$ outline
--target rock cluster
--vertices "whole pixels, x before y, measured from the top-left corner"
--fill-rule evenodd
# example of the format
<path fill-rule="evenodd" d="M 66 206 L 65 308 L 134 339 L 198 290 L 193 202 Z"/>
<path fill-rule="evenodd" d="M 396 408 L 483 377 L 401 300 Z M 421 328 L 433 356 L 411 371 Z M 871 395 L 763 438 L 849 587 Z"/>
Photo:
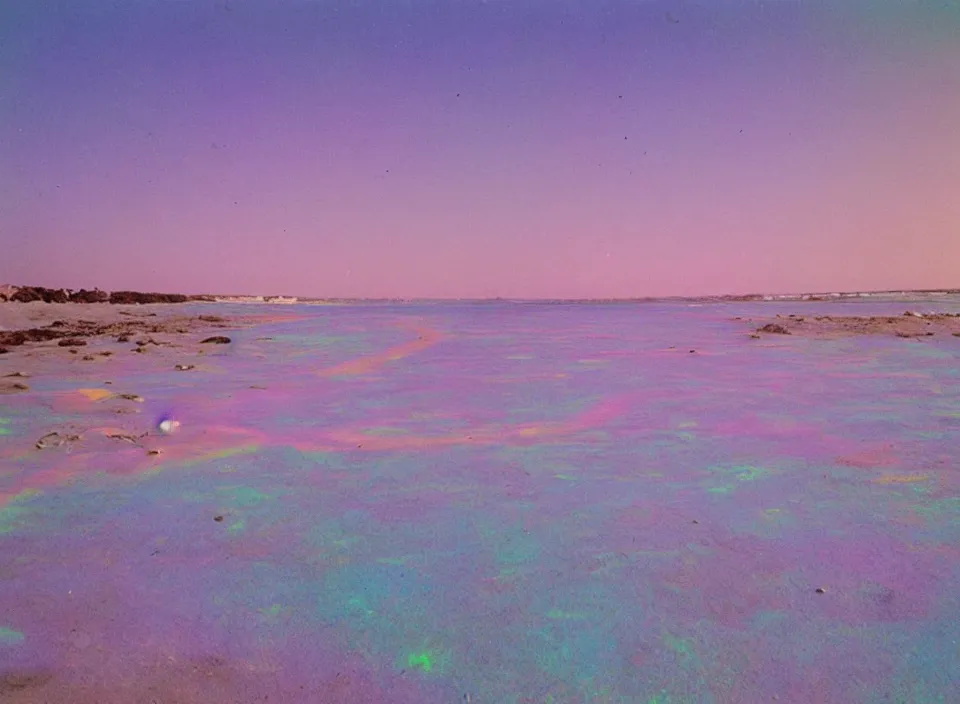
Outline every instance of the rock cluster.
<path fill-rule="evenodd" d="M 30 286 L 21 287 L 4 287 L 4 291 L 0 291 L 0 301 L 9 301 L 27 303 L 35 302 L 56 303 L 108 303 L 121 305 L 140 304 L 168 304 L 195 301 L 212 302 L 216 300 L 213 296 L 137 292 L 131 291 L 116 291 L 109 293 L 96 288 L 92 290 L 82 289 L 75 291 L 68 289 L 58 289 Z"/>

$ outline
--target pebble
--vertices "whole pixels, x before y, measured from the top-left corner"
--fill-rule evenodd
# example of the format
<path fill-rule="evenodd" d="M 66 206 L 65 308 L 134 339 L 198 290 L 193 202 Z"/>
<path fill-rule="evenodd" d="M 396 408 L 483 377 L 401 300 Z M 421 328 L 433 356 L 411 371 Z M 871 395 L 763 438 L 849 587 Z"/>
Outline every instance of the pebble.
<path fill-rule="evenodd" d="M 177 420 L 167 419 L 159 422 L 158 428 L 162 434 L 169 434 L 175 432 L 179 428 L 180 424 Z"/>

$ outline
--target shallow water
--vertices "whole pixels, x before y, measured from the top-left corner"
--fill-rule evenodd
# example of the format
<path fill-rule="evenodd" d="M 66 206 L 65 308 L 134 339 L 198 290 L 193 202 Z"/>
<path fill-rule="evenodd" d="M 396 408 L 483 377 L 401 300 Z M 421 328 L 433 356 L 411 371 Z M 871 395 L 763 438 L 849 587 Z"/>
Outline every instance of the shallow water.
<path fill-rule="evenodd" d="M 754 341 L 734 316 L 900 314 L 905 310 L 959 312 L 956 296 L 924 300 L 708 304 L 531 305 L 511 303 L 255 307 L 275 320 L 229 333 L 234 343 L 199 356 L 191 350 L 114 357 L 98 366 L 50 361 L 30 379 L 31 392 L 0 399 L 0 677 L 0 696 L 15 701 L 146 701 L 150 691 L 176 701 L 405 702 L 803 702 L 955 702 L 960 673 L 960 338 L 849 337 L 825 340 L 773 335 Z M 38 451 L 36 438 L 53 429 L 81 439 Z M 159 438 L 152 428 L 163 412 L 181 420 L 181 432 Z M 251 312 L 248 306 L 202 305 L 197 311 L 226 316 Z M 138 394 L 144 403 L 107 398 L 95 389 Z M 137 443 L 107 436 L 148 432 Z M 173 372 L 172 361 L 196 364 L 191 372 Z"/>

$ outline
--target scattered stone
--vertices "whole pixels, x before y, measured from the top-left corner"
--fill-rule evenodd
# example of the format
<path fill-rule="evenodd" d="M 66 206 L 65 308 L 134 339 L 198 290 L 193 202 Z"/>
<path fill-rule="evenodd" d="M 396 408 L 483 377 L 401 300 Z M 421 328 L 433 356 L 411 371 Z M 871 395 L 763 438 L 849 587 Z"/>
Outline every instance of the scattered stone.
<path fill-rule="evenodd" d="M 158 449 L 151 449 L 147 451 L 147 455 L 154 456 L 160 455 L 161 451 Z"/>
<path fill-rule="evenodd" d="M 752 339 L 761 339 L 761 336 L 758 334 L 753 333 L 748 336 Z"/>
<path fill-rule="evenodd" d="M 143 403 L 144 399 L 140 396 L 135 394 L 118 394 L 117 397 L 122 399 L 131 401 L 139 403 Z"/>
<path fill-rule="evenodd" d="M 229 337 L 223 336 L 213 336 L 202 340 L 201 339 L 201 344 L 228 344 L 232 341 Z"/>
<path fill-rule="evenodd" d="M 196 365 L 186 364 L 178 364 L 174 367 L 178 371 L 188 371 L 194 369 Z"/>
<path fill-rule="evenodd" d="M 819 594 L 825 594 L 827 590 L 823 587 L 817 587 L 815 591 Z"/>
<path fill-rule="evenodd" d="M 773 334 L 787 335 L 791 334 L 789 330 L 782 325 L 774 323 L 769 323 L 757 329 L 758 332 Z"/>
<path fill-rule="evenodd" d="M 94 361 L 95 358 L 93 356 L 89 355 L 86 355 L 82 357 L 83 362 L 84 361 Z"/>
<path fill-rule="evenodd" d="M 158 424 L 158 428 L 161 433 L 165 434 L 169 434 L 174 432 L 178 429 L 180 425 L 179 421 L 171 419 L 164 419 Z"/>
<path fill-rule="evenodd" d="M 85 346 L 88 344 L 85 340 L 78 338 L 66 338 L 62 339 L 58 342 L 58 346 L 63 347 L 76 347 Z"/>
<path fill-rule="evenodd" d="M 209 315 L 199 315 L 198 319 L 205 322 L 216 323 L 221 323 L 226 321 L 219 316 Z"/>
<path fill-rule="evenodd" d="M 214 521 L 217 522 L 221 522 L 224 520 L 224 516 L 222 515 L 218 515 L 214 516 Z"/>
<path fill-rule="evenodd" d="M 105 357 L 109 357 L 113 355 L 113 352 L 109 351 L 103 351 L 98 353 L 101 356 Z"/>
<path fill-rule="evenodd" d="M 9 353 L 9 350 L 8 349 L 4 347 L 0 347 L 0 354 L 5 354 Z"/>
<path fill-rule="evenodd" d="M 43 436 L 36 441 L 35 445 L 38 450 L 42 450 L 61 446 L 65 440 L 58 432 L 52 432 Z"/>
<path fill-rule="evenodd" d="M 130 338 L 129 335 L 123 334 L 125 335 L 120 335 L 115 339 L 119 343 L 125 343 L 129 342 Z"/>
<path fill-rule="evenodd" d="M 126 434 L 108 434 L 107 436 L 108 438 L 120 440 L 132 443 L 133 444 L 139 444 L 140 437 Z"/>
<path fill-rule="evenodd" d="M 17 371 L 10 373 L 6 374 L 5 377 L 24 378 L 29 378 L 29 374 L 24 373 L 22 372 Z"/>

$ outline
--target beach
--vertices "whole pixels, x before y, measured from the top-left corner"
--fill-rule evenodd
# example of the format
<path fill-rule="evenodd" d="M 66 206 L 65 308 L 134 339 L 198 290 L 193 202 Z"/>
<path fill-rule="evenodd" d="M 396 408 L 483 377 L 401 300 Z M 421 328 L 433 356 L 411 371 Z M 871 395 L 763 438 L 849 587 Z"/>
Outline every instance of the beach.
<path fill-rule="evenodd" d="M 309 305 L 295 302 L 0 303 L 0 526 L 0 702 L 26 703 L 229 702 L 807 702 L 950 701 L 960 679 L 960 477 L 956 465 L 960 440 L 960 295 L 851 300 L 539 304 L 507 302 Z"/>

